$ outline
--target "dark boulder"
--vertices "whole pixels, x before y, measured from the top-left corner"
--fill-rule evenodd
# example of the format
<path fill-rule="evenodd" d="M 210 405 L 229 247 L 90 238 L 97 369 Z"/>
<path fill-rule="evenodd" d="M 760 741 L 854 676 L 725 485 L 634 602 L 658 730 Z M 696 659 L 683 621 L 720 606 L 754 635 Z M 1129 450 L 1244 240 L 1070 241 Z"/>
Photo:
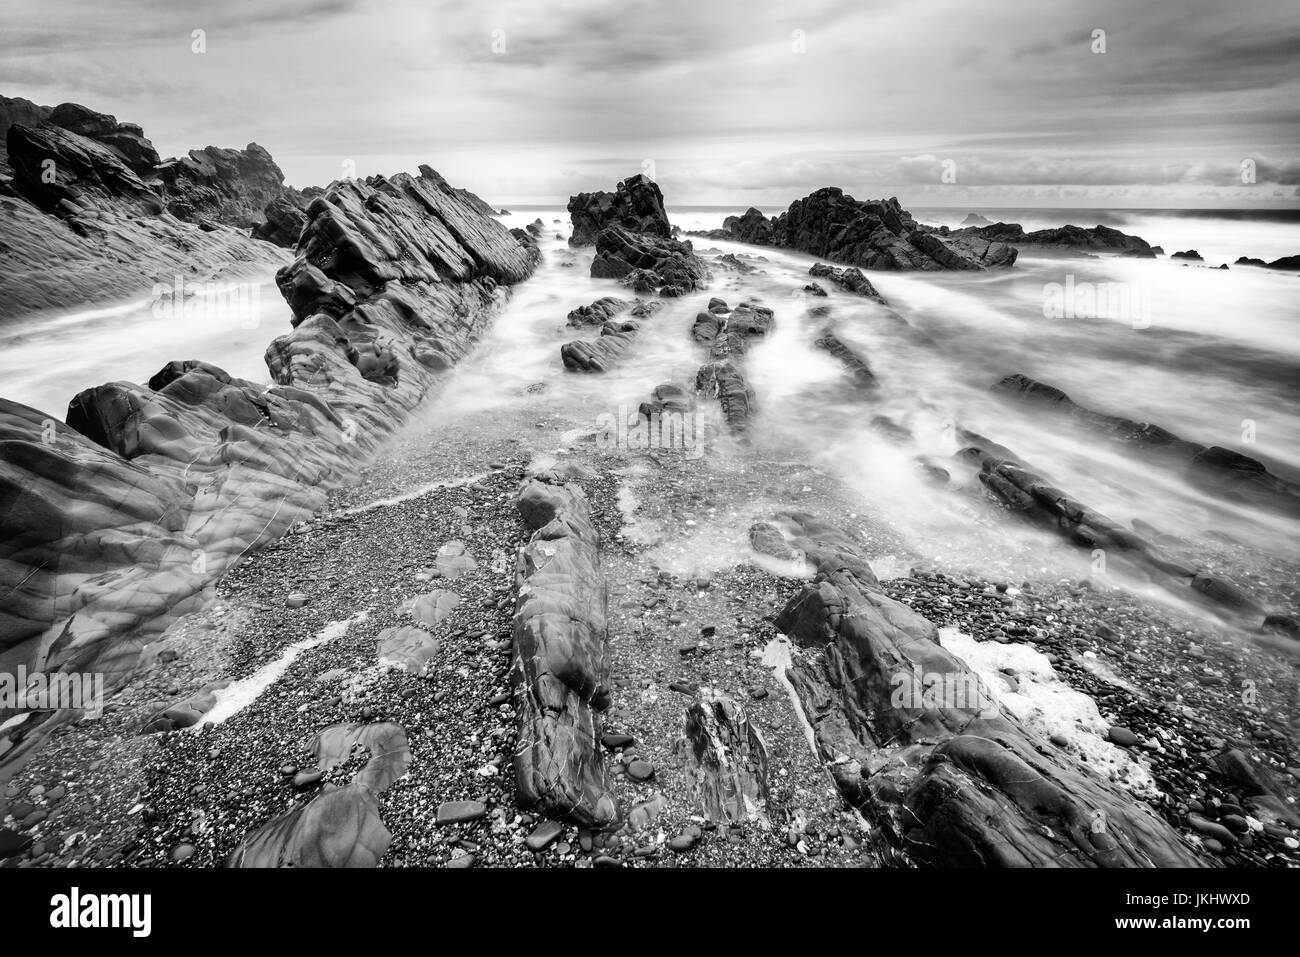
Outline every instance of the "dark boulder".
<path fill-rule="evenodd" d="M 634 233 L 619 225 L 613 225 L 601 231 L 596 238 L 596 254 L 591 267 L 592 277 L 617 279 L 637 293 L 677 296 L 700 288 L 710 277 L 707 266 L 696 256 L 690 243 L 643 233 Z"/>
<path fill-rule="evenodd" d="M 570 198 L 568 208 L 573 227 L 569 242 L 570 246 L 584 246 L 593 244 L 600 233 L 608 227 L 616 225 L 632 232 L 668 239 L 672 233 L 659 186 L 643 174 L 637 174 L 621 182 L 614 193 L 602 191 L 579 194 Z"/>

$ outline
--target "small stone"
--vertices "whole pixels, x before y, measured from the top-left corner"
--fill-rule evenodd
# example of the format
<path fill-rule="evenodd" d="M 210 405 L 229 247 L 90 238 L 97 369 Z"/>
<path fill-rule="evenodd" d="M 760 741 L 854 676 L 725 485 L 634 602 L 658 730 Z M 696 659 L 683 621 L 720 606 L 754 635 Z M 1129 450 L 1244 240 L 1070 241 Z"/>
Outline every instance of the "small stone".
<path fill-rule="evenodd" d="M 667 842 L 668 848 L 677 854 L 685 853 L 691 850 L 695 845 L 697 838 L 689 834 L 684 833 L 674 837 Z"/>
<path fill-rule="evenodd" d="M 179 862 L 187 860 L 195 854 L 197 849 L 194 845 L 186 843 L 175 846 L 170 854 L 170 859 L 174 862 Z"/>
<path fill-rule="evenodd" d="M 603 735 L 601 739 L 602 746 L 610 750 L 614 750 L 631 746 L 636 742 L 632 735 L 611 732 Z"/>
<path fill-rule="evenodd" d="M 654 768 L 649 762 L 638 759 L 631 762 L 627 768 L 627 774 L 632 780 L 640 782 L 648 780 L 654 776 Z"/>
<path fill-rule="evenodd" d="M 293 779 L 293 787 L 303 789 L 319 783 L 323 776 L 323 772 L 318 769 L 310 769 L 296 773 Z"/>
<path fill-rule="evenodd" d="M 475 855 L 471 853 L 464 853 L 450 859 L 447 863 L 447 868 L 464 869 L 472 868 L 475 862 Z"/>
<path fill-rule="evenodd" d="M 293 593 L 288 595 L 285 601 L 286 607 L 293 609 L 301 608 L 307 604 L 309 600 L 308 596 L 302 593 Z"/>
<path fill-rule="evenodd" d="M 562 825 L 555 821 L 547 820 L 538 825 L 526 839 L 525 844 L 531 851 L 538 852 L 543 850 L 559 838 L 563 831 Z"/>
<path fill-rule="evenodd" d="M 1132 747 L 1138 744 L 1140 740 L 1136 734 L 1127 728 L 1120 726 L 1111 726 L 1108 731 L 1108 739 L 1112 742 L 1122 747 Z"/>
<path fill-rule="evenodd" d="M 443 802 L 438 808 L 435 822 L 438 826 L 451 824 L 471 822 L 483 818 L 486 814 L 486 806 L 477 800 Z"/>

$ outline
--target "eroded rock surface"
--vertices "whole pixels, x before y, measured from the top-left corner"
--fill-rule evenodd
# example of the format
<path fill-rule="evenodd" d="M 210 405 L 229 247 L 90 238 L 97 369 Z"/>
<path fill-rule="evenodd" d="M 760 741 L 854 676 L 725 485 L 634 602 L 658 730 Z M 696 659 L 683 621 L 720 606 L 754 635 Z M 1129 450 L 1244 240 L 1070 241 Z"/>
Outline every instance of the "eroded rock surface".
<path fill-rule="evenodd" d="M 701 813 L 715 822 L 737 823 L 754 820 L 765 820 L 768 795 L 768 756 L 762 736 L 750 720 L 742 706 L 724 695 L 704 691 L 687 709 L 683 736 L 675 745 L 675 754 L 686 772 L 691 790 L 698 800 Z"/>
<path fill-rule="evenodd" d="M 632 232 L 669 239 L 672 234 L 660 188 L 644 174 L 637 174 L 619 183 L 614 192 L 599 191 L 579 194 L 570 198 L 568 205 L 573 231 L 569 239 L 570 246 L 583 246 L 595 243 L 597 236 L 609 226 L 616 225 Z"/>
<path fill-rule="evenodd" d="M 1173 829 L 1138 801 L 1056 747 L 979 693 L 942 698 L 940 708 L 895 693 L 919 676 L 939 676 L 947 687 L 980 690 L 979 678 L 939 643 L 934 625 L 881 591 L 860 551 L 818 536 L 806 544 L 800 540 L 800 516 L 786 515 L 795 530 L 791 545 L 813 560 L 818 575 L 779 614 L 776 624 L 800 649 L 787 673 L 814 730 L 816 743 L 845 799 L 880 827 L 892 847 L 911 863 L 933 866 L 1091 866 L 1114 867 L 1197 866 L 1200 860 Z"/>
<path fill-rule="evenodd" d="M 549 816 L 600 829 L 616 822 L 620 812 L 609 786 L 600 748 L 601 714 L 610 704 L 606 641 L 606 588 L 599 561 L 599 533 L 592 524 L 585 496 L 577 484 L 555 485 L 530 478 L 519 493 L 519 509 L 530 536 L 519 555 L 516 574 L 517 602 L 513 628 L 515 656 L 512 675 L 516 690 L 518 737 L 514 766 L 520 805 Z"/>

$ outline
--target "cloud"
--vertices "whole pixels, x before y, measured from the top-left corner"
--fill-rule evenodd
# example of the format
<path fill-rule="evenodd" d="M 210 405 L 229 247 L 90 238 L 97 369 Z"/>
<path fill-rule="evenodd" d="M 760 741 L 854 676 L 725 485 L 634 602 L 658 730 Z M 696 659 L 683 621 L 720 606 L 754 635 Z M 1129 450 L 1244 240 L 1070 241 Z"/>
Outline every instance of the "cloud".
<path fill-rule="evenodd" d="M 182 5 L 162 0 L 7 0 L 0 18 L 6 53 L 0 65 L 0 90 L 48 104 L 73 99 L 142 125 L 162 152 L 174 154 L 205 143 L 267 145 L 295 184 L 329 182 L 348 158 L 364 173 L 411 169 L 425 161 L 501 202 L 562 198 L 569 191 L 604 187 L 653 158 L 673 201 L 730 202 L 734 197 L 800 193 L 832 181 L 851 189 L 1022 188 L 1212 187 L 1230 189 L 1244 159 L 1254 156 L 1258 183 L 1294 186 L 1300 149 L 1300 9 L 1291 0 L 1187 1 L 1176 6 L 1097 0 L 1084 7 L 1062 0 L 1012 5 L 974 5 L 964 0 L 813 0 L 795 5 L 783 0 L 489 0 L 266 0 L 255 4 L 210 0 Z M 190 30 L 207 29 L 208 53 L 190 53 Z M 1106 53 L 1092 53 L 1092 30 L 1106 29 Z M 944 160 L 954 161 L 958 184 L 939 181 Z"/>

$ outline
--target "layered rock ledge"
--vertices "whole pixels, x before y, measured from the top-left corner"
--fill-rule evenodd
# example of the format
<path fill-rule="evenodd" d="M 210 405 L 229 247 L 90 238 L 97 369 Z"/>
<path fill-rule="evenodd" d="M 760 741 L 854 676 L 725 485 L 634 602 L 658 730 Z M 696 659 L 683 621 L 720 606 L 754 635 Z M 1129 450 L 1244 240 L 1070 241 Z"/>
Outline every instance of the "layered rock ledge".
<path fill-rule="evenodd" d="M 130 672 L 141 645 L 177 615 L 200 605 L 214 580 L 251 550 L 279 535 L 322 505 L 327 492 L 350 478 L 476 341 L 513 284 L 529 276 L 538 260 L 502 226 L 472 209 L 438 177 L 401 175 L 337 184 L 311 204 L 295 260 L 279 272 L 278 283 L 290 307 L 293 328 L 267 348 L 271 388 L 231 377 L 219 368 L 194 360 L 172 362 L 144 385 L 118 381 L 83 391 L 70 404 L 66 426 L 38 410 L 0 401 L 0 619 L 3 623 L 0 664 L 49 672 L 95 670 L 117 680 Z"/>

